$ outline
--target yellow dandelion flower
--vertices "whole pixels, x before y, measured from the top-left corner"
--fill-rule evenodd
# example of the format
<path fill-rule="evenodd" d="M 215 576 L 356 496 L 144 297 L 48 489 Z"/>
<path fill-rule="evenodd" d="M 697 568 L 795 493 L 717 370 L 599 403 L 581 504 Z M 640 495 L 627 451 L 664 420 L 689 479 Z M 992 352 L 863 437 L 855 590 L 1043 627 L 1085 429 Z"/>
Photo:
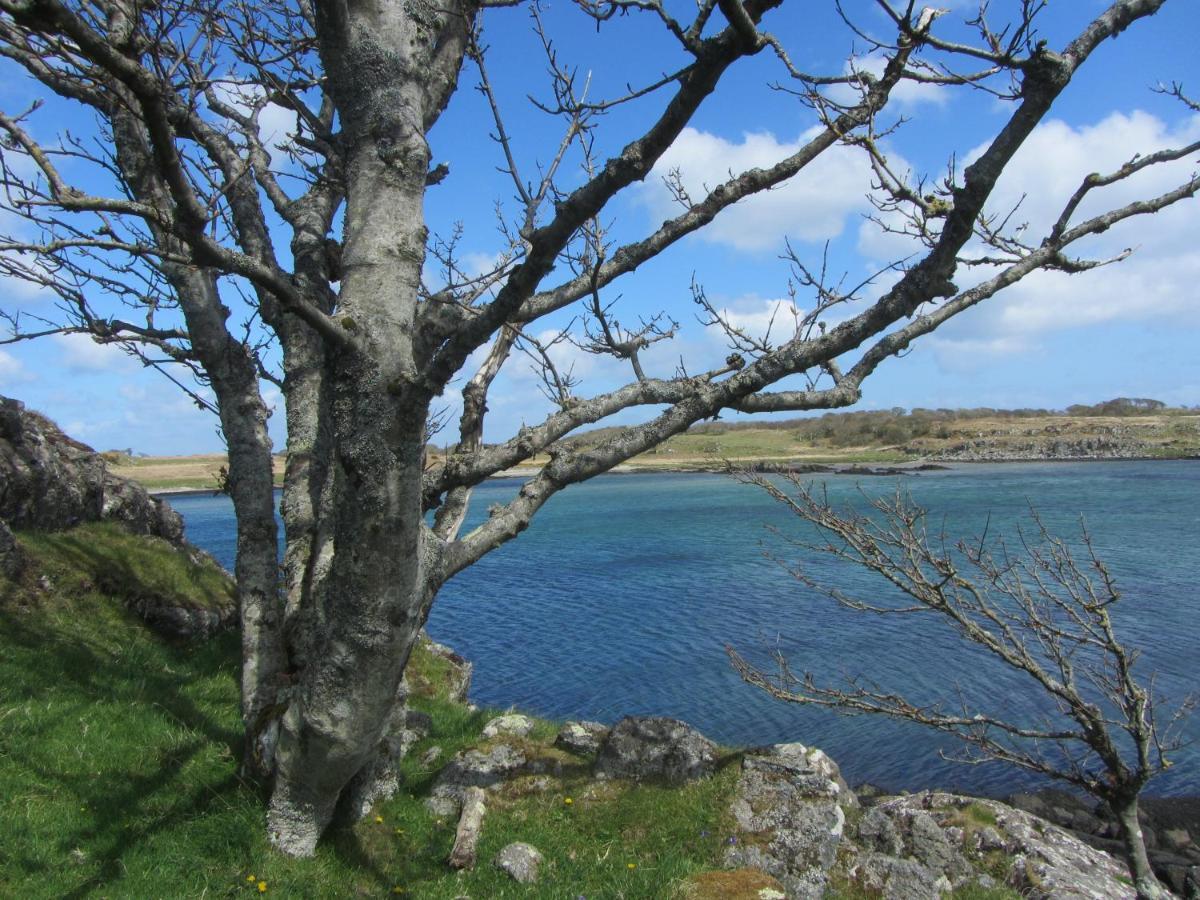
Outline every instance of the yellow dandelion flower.
<path fill-rule="evenodd" d="M 568 805 L 569 806 L 573 804 L 573 798 L 569 797 L 565 797 L 563 803 L 564 801 L 564 805 Z"/>
<path fill-rule="evenodd" d="M 377 824 L 381 824 L 384 822 L 384 818 L 380 815 L 375 815 L 374 820 Z"/>
<path fill-rule="evenodd" d="M 636 863 L 631 862 L 627 864 L 627 869 L 632 871 L 633 870 L 637 868 Z"/>
<path fill-rule="evenodd" d="M 252 873 L 247 875 L 246 880 L 248 883 L 252 883 L 256 881 L 256 876 Z"/>
<path fill-rule="evenodd" d="M 395 895 L 400 895 L 405 893 L 405 889 L 401 886 L 397 885 L 392 888 L 391 893 Z"/>
<path fill-rule="evenodd" d="M 259 881 L 257 884 L 257 889 L 259 893 L 266 893 L 268 888 L 267 881 Z"/>
<path fill-rule="evenodd" d="M 394 829 L 394 831 L 395 835 L 400 836 L 404 834 L 405 830 L 399 827 Z"/>

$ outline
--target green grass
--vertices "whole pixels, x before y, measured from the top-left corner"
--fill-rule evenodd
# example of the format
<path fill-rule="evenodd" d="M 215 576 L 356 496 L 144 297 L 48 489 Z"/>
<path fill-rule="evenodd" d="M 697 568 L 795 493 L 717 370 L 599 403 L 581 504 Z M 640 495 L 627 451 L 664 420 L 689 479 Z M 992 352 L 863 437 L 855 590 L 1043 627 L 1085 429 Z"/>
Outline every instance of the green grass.
<path fill-rule="evenodd" d="M 129 602 L 148 596 L 161 597 L 173 604 L 195 608 L 225 607 L 235 602 L 233 587 L 226 574 L 213 562 L 200 558 L 196 560 L 176 551 L 163 539 L 131 535 L 116 523 L 91 523 L 60 533 L 21 533 L 22 544 L 35 559 L 34 569 L 49 578 L 54 589 L 56 609 L 69 604 L 73 598 L 84 600 L 94 609 L 106 608 L 105 600 L 117 599 Z"/>
<path fill-rule="evenodd" d="M 475 742 L 491 711 L 471 711 L 433 696 L 416 697 L 413 704 L 433 715 L 433 732 L 407 756 L 405 789 L 364 822 L 332 832 L 310 860 L 291 860 L 272 852 L 265 837 L 263 791 L 239 779 L 238 640 L 233 633 L 199 645 L 172 645 L 151 635 L 126 609 L 121 594 L 154 588 L 197 602 L 216 599 L 229 586 L 212 572 L 195 570 L 165 544 L 94 526 L 61 535 L 22 535 L 21 542 L 35 562 L 18 584 L 0 578 L 0 897 L 258 897 L 257 881 L 265 881 L 269 897 L 367 896 L 452 897 L 671 897 L 686 877 L 719 865 L 724 814 L 736 775 L 733 756 L 715 777 L 682 789 L 622 784 L 594 786 L 588 778 L 590 762 L 551 748 L 555 724 L 542 722 L 526 740 L 526 751 L 561 761 L 563 774 L 538 792 L 525 779 L 491 797 L 476 869 L 458 876 L 445 866 L 457 823 L 434 818 L 422 804 L 436 774 L 419 763 L 422 752 L 436 744 L 443 750 L 439 763 Z M 541 883 L 534 889 L 516 885 L 489 864 L 499 848 L 516 839 L 533 843 L 546 856 Z M 437 662 L 418 650 L 414 667 L 436 670 Z M 48 592 L 36 584 L 43 571 L 54 584 Z"/>

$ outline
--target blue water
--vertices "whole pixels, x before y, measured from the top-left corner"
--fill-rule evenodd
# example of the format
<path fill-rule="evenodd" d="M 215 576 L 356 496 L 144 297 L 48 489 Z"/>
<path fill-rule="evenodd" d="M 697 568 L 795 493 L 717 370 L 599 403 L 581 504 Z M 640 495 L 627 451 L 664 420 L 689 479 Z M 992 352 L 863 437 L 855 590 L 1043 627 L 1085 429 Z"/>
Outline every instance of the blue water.
<path fill-rule="evenodd" d="M 932 617 L 881 617 L 848 612 L 798 583 L 765 553 L 796 559 L 784 536 L 803 536 L 802 525 L 760 491 L 711 474 L 608 475 L 568 489 L 547 504 L 528 531 L 446 585 L 435 604 L 428 631 L 475 662 L 472 700 L 483 705 L 519 707 L 544 716 L 612 721 L 626 714 L 664 714 L 686 719 L 715 740 L 737 745 L 796 740 L 821 747 L 837 760 L 851 783 L 869 781 L 894 790 L 934 786 L 996 794 L 1038 783 L 1036 778 L 1001 764 L 968 766 L 941 758 L 959 748 L 955 740 L 903 722 L 855 717 L 779 702 L 741 682 L 726 660 L 726 643 L 762 660 L 768 647 L 785 650 L 797 672 L 809 671 L 829 682 L 851 674 L 904 690 L 921 702 L 954 701 L 959 689 L 982 708 L 1027 719 L 1038 714 L 1040 697 L 1029 681 L 967 647 Z M 985 526 L 1011 534 L 1033 504 L 1053 532 L 1077 538 L 1080 514 L 1125 594 L 1115 613 L 1120 635 L 1144 654 L 1138 665 L 1144 675 L 1156 670 L 1158 693 L 1177 700 L 1196 689 L 1200 660 L 1200 539 L 1200 463 L 1183 461 L 978 465 L 907 476 L 901 482 L 949 535 L 975 535 Z M 186 520 L 189 538 L 231 567 L 234 544 L 232 512 L 226 497 L 186 496 L 171 499 Z M 1197 715 L 1184 728 L 1193 745 L 1175 753 L 1176 766 L 1151 784 L 1150 794 L 1200 794 L 1200 721 Z M 810 575 L 868 598 L 882 595 L 879 583 L 857 570 L 811 553 L 804 561 Z M 877 494 L 896 490 L 897 478 L 824 477 L 833 498 L 863 504 L 860 491 Z M 513 496 L 520 482 L 498 478 L 475 491 L 474 516 Z"/>

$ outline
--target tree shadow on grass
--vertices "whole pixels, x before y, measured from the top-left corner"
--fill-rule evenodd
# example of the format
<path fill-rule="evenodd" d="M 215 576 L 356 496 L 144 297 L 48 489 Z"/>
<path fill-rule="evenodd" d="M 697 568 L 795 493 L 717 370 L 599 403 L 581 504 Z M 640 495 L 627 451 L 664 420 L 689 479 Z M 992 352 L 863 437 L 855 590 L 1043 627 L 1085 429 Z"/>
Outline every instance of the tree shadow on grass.
<path fill-rule="evenodd" d="M 180 667 L 178 671 L 142 667 L 134 674 L 122 658 L 89 645 L 82 640 L 65 637 L 49 623 L 21 621 L 25 616 L 0 610 L 0 624 L 6 645 L 25 654 L 34 673 L 26 682 L 27 700 L 52 695 L 63 700 L 72 695 L 85 702 L 99 701 L 116 704 L 148 703 L 160 709 L 176 722 L 202 734 L 214 743 L 227 745 L 236 758 L 243 737 L 240 731 L 226 727 L 202 711 L 184 691 L 189 677 L 211 677 L 220 673 L 223 654 L 213 648 L 174 648 L 161 641 L 163 648 Z M 157 641 L 147 632 L 142 640 Z M 215 640 L 230 643 L 227 636 Z"/>
<path fill-rule="evenodd" d="M 1 681 L 5 682 L 3 705 L 15 709 L 33 702 L 33 710 L 0 733 L 0 761 L 18 785 L 25 782 L 52 799 L 57 809 L 66 797 L 86 807 L 88 823 L 74 829 L 67 825 L 53 839 L 66 858 L 70 848 L 80 848 L 96 868 L 65 896 L 83 896 L 123 876 L 122 859 L 137 847 L 203 814 L 215 800 L 233 806 L 237 792 L 255 788 L 242 783 L 234 771 L 241 756 L 241 730 L 226 726 L 186 693 L 197 680 L 216 684 L 230 677 L 230 703 L 237 704 L 236 680 L 229 661 L 235 657 L 236 637 L 227 635 L 204 647 L 173 647 L 147 633 L 124 613 L 79 604 L 76 610 L 56 610 L 57 623 L 37 612 L 23 612 L 6 602 L 0 610 Z M 86 734 L 63 738 L 73 720 L 110 713 L 117 718 L 104 724 L 129 729 L 130 761 L 111 760 L 87 762 Z M 49 873 L 30 845 L 12 841 L 7 849 L 9 862 L 30 879 Z M 64 616 L 97 617 L 74 626 Z M 137 730 L 146 729 L 146 744 L 139 749 Z M 136 708 L 139 712 L 121 720 L 121 708 Z"/>

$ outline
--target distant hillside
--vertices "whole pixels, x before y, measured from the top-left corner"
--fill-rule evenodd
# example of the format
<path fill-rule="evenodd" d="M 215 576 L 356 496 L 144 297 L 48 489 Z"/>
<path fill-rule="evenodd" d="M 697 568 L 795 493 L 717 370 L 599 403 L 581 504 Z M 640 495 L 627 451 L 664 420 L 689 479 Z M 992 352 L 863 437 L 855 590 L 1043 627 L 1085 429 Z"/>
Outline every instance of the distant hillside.
<path fill-rule="evenodd" d="M 800 460 L 818 462 L 896 462 L 920 459 L 960 461 L 1005 460 L 1137 458 L 1182 458 L 1200 455 L 1200 408 L 1171 408 L 1156 399 L 1118 398 L 1093 405 L 1074 405 L 1063 411 L 1040 409 L 901 409 L 827 413 L 821 416 L 774 421 L 711 422 L 700 424 L 630 463 L 642 467 L 709 466 L 722 459 Z M 599 444 L 616 429 L 596 429 L 564 442 L 571 448 Z"/>
<path fill-rule="evenodd" d="M 815 417 L 768 421 L 717 421 L 700 424 L 625 465 L 633 469 L 714 469 L 723 465 L 724 460 L 829 463 L 892 463 L 921 460 L 974 461 L 1200 457 L 1200 407 L 1172 408 L 1154 399 L 1118 398 L 1093 405 L 1072 405 L 1063 411 L 1040 409 L 896 409 L 828 413 Z M 189 489 L 217 489 L 227 460 L 221 455 L 134 458 L 123 452 L 106 452 L 113 473 L 135 480 L 152 490 Z M 614 427 L 586 431 L 561 442 L 570 449 L 597 445 L 618 430 Z M 283 457 L 276 457 L 276 479 L 283 477 Z M 545 461 L 545 456 L 533 459 L 533 465 Z"/>

